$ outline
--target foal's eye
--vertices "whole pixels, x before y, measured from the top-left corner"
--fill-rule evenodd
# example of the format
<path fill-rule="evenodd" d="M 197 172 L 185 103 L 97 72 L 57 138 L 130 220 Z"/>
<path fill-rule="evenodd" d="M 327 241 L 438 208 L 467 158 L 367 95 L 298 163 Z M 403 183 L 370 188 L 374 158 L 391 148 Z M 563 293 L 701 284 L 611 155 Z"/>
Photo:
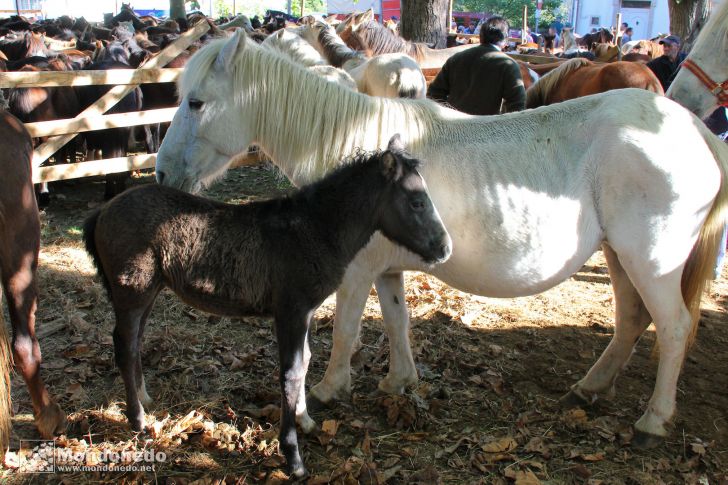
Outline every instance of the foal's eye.
<path fill-rule="evenodd" d="M 200 110 L 202 108 L 203 104 L 204 103 L 200 100 L 196 99 L 189 99 L 188 101 L 188 105 L 191 110 L 196 111 Z"/>
<path fill-rule="evenodd" d="M 419 199 L 415 199 L 410 202 L 410 205 L 412 209 L 416 211 L 420 211 L 424 209 L 425 205 L 424 201 L 423 201 Z"/>

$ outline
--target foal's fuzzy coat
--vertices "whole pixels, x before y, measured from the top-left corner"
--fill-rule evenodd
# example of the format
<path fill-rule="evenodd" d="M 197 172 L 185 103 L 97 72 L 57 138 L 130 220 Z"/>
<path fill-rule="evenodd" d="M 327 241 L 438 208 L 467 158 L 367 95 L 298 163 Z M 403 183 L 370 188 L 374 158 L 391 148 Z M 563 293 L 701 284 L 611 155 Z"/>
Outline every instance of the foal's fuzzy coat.
<path fill-rule="evenodd" d="M 211 201 L 158 185 L 147 185 L 122 193 L 87 219 L 83 234 L 88 252 L 92 255 L 112 301 L 117 320 L 114 332 L 115 357 L 126 386 L 128 417 L 134 430 L 143 429 L 144 413 L 139 397 L 146 398 L 139 351 L 145 321 L 160 290 L 166 285 L 191 306 L 216 314 L 234 316 L 265 314 L 274 315 L 279 348 L 281 389 L 283 393 L 280 444 L 291 472 L 297 477 L 306 473 L 298 451 L 294 414 L 306 432 L 315 426 L 306 413 L 304 383 L 309 356 L 306 334 L 314 310 L 339 286 L 347 266 L 377 230 L 430 262 L 443 261 L 450 255 L 450 239 L 428 197 L 423 181 L 416 171 L 417 162 L 399 150 L 396 136 L 389 150 L 348 164 L 324 179 L 289 197 L 237 206 Z"/>

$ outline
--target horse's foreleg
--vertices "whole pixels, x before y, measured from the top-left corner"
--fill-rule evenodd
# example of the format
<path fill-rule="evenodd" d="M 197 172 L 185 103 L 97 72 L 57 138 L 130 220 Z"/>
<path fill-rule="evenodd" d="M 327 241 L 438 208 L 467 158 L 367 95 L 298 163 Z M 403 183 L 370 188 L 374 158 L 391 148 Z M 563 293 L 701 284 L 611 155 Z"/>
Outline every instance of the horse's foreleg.
<path fill-rule="evenodd" d="M 296 417 L 308 417 L 305 405 L 305 379 L 308 361 L 307 342 L 307 336 L 309 324 L 313 311 L 310 311 L 304 315 L 295 315 L 289 307 L 275 314 L 276 334 L 278 339 L 282 401 L 279 440 L 280 448 L 286 459 L 289 475 L 298 478 L 303 477 L 306 473 L 304 465 L 300 456 L 296 428 Z"/>
<path fill-rule="evenodd" d="M 402 272 L 381 274 L 375 282 L 383 317 L 384 323 L 390 346 L 389 371 L 386 377 L 379 382 L 378 388 L 387 393 L 402 394 L 407 386 L 416 383 L 418 378 L 411 350 L 408 332 L 409 328 L 409 320 L 404 291 L 404 280 Z"/>
<path fill-rule="evenodd" d="M 33 214 L 24 216 L 24 222 L 13 224 L 19 239 L 25 241 L 22 250 L 19 240 L 15 246 L 21 250 L 17 253 L 0 255 L 0 262 L 2 266 L 2 284 L 8 304 L 13 331 L 12 347 L 15 366 L 22 376 L 28 388 L 33 405 L 35 421 L 40 434 L 44 438 L 49 439 L 65 428 L 65 415 L 49 394 L 40 374 L 40 368 L 42 360 L 41 353 L 35 330 L 35 315 L 37 304 L 37 287 L 35 282 L 38 251 L 39 231 L 37 216 Z"/>
<path fill-rule="evenodd" d="M 609 344 L 597 361 L 588 372 L 586 376 L 572 386 L 571 391 L 561 399 L 566 404 L 574 404 L 591 403 L 599 396 L 605 394 L 610 398 L 614 396 L 614 383 L 619 373 L 626 365 L 638 340 L 652 319 L 643 302 L 641 297 L 630 280 L 613 249 L 608 244 L 603 244 L 603 249 L 607 262 L 615 296 L 615 332 Z"/>
<path fill-rule="evenodd" d="M 328 403 L 334 400 L 347 398 L 351 392 L 351 357 L 359 338 L 360 322 L 375 274 L 363 265 L 353 262 L 347 269 L 342 283 L 337 291 L 336 304 L 337 302 L 333 331 L 333 345 L 329 362 L 323 379 L 316 385 L 311 388 L 309 396 L 309 405 L 314 406 L 319 403 Z"/>

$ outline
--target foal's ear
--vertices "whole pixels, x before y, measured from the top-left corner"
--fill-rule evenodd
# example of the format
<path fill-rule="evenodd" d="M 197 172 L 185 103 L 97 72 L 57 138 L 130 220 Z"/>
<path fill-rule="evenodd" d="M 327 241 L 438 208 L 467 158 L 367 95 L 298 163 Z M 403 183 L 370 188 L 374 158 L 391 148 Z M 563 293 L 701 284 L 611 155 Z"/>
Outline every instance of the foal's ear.
<path fill-rule="evenodd" d="M 388 150 L 383 153 L 381 157 L 381 167 L 382 173 L 388 180 L 395 181 L 399 179 L 402 175 L 403 170 L 402 166 L 402 162 L 396 153 L 388 149 Z"/>
<path fill-rule="evenodd" d="M 245 45 L 246 35 L 242 29 L 236 29 L 235 33 L 229 39 L 225 44 L 219 53 L 215 61 L 215 69 L 219 71 L 230 71 L 238 52 L 243 49 Z"/>
<path fill-rule="evenodd" d="M 387 150 L 390 151 L 397 151 L 401 152 L 405 151 L 405 147 L 400 135 L 401 134 L 397 133 L 392 136 L 393 137 L 389 140 Z"/>

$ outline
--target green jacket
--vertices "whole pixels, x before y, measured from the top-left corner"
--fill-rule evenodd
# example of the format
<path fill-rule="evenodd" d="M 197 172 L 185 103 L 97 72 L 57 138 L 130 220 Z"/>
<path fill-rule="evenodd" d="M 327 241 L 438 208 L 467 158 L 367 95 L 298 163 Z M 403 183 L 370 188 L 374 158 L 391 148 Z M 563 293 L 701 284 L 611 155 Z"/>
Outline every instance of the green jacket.
<path fill-rule="evenodd" d="M 493 45 L 479 45 L 454 55 L 447 60 L 441 70 L 428 89 L 428 97 L 439 102 L 445 102 L 461 112 L 477 115 L 499 114 L 503 99 L 505 112 L 519 111 L 525 108 L 526 94 L 518 63 Z"/>

